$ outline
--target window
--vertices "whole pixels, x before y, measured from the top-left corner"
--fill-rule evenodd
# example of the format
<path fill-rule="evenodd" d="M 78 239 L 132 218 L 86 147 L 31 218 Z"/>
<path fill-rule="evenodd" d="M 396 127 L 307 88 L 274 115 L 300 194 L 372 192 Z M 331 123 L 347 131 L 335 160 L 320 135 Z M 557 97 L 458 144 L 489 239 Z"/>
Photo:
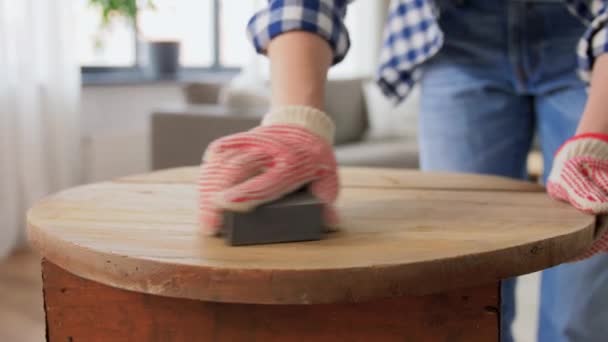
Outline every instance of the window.
<path fill-rule="evenodd" d="M 104 74 L 118 70 L 122 72 L 128 71 L 135 76 L 145 63 L 146 57 L 141 41 L 176 40 L 181 41 L 180 54 L 180 65 L 187 70 L 233 70 L 252 65 L 257 66 L 267 78 L 267 59 L 256 56 L 253 46 L 248 40 L 246 34 L 246 25 L 251 16 L 258 10 L 267 4 L 267 0 L 153 0 L 155 10 L 143 10 L 138 16 L 137 30 L 127 19 L 113 20 L 109 28 L 101 31 L 99 9 L 89 6 L 89 0 L 78 0 L 79 37 L 78 41 L 80 62 L 86 75 L 92 73 Z M 346 24 L 349 29 L 352 43 L 351 50 L 345 60 L 330 70 L 330 77 L 350 77 L 371 75 L 375 69 L 386 8 L 383 1 L 371 0 L 359 0 L 350 5 L 347 12 Z"/>
<path fill-rule="evenodd" d="M 154 0 L 155 10 L 143 10 L 138 17 L 138 27 L 140 31 L 140 36 L 146 41 L 176 40 L 180 42 L 180 65 L 190 67 L 209 67 L 214 65 L 214 44 L 214 1 L 210 0 Z"/>
<path fill-rule="evenodd" d="M 257 1 L 229 0 L 220 1 L 219 20 L 220 24 L 219 31 L 220 48 L 219 55 L 219 64 L 234 67 L 241 67 L 247 65 L 251 58 L 254 50 L 245 33 L 246 24 L 254 13 L 262 7 L 267 4 L 267 0 Z"/>
<path fill-rule="evenodd" d="M 135 65 L 136 61 L 136 41 L 133 27 L 125 20 L 114 20 L 109 28 L 103 31 L 99 29 L 101 25 L 101 18 L 97 9 L 88 6 L 88 0 L 80 0 L 78 3 L 78 14 L 77 18 L 78 22 L 78 53 L 81 66 L 100 67 L 127 67 Z"/>
<path fill-rule="evenodd" d="M 103 71 L 121 69 L 137 69 L 145 59 L 141 42 L 165 40 L 180 40 L 180 66 L 187 68 L 196 68 L 215 69 L 238 68 L 244 66 L 255 52 L 246 35 L 246 24 L 255 11 L 266 4 L 266 0 L 153 0 L 155 9 L 145 9 L 140 12 L 137 19 L 137 28 L 127 19 L 115 18 L 106 29 L 101 29 L 101 17 L 98 8 L 90 6 L 88 0 L 79 0 L 78 9 L 79 32 L 78 37 L 79 60 L 84 71 Z"/>

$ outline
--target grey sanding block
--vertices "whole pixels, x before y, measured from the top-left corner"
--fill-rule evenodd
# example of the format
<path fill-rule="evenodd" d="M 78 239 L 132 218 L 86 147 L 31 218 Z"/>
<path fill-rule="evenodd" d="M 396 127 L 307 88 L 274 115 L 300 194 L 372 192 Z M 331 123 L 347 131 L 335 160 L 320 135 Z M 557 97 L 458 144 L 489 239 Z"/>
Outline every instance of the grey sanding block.
<path fill-rule="evenodd" d="M 227 244 L 234 246 L 264 244 L 301 241 L 320 240 L 323 236 L 325 230 L 323 225 L 322 212 L 322 203 L 306 190 L 300 190 L 268 204 L 262 205 L 250 212 L 224 212 L 224 222 L 221 233 Z"/>

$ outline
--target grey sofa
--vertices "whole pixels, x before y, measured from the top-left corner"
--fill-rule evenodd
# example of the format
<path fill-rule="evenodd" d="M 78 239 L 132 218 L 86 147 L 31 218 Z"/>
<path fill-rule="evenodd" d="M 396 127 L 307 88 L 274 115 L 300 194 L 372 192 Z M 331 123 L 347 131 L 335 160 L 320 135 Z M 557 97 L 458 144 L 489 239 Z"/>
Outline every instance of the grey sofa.
<path fill-rule="evenodd" d="M 198 102 L 192 92 L 186 94 L 189 103 L 185 107 L 158 109 L 151 117 L 151 168 L 156 169 L 198 164 L 207 145 L 217 138 L 230 134 L 246 130 L 256 126 L 267 108 L 233 108 L 224 105 L 210 104 L 207 100 Z M 418 168 L 418 149 L 415 137 L 378 139 L 367 139 L 366 134 L 368 123 L 367 111 L 363 89 L 363 79 L 328 81 L 326 92 L 326 110 L 332 117 L 336 125 L 335 150 L 339 165 L 405 168 Z M 188 86 L 186 92 L 202 87 Z"/>

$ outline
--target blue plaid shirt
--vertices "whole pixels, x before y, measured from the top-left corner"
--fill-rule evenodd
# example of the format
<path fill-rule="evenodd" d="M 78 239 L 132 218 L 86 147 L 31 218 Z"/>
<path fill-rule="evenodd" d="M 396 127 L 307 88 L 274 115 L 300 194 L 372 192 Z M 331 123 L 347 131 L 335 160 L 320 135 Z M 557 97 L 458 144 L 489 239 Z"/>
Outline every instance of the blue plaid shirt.
<path fill-rule="evenodd" d="M 439 51 L 443 43 L 443 35 L 437 22 L 438 12 L 432 0 L 392 0 L 387 21 L 384 30 L 383 45 L 376 79 L 384 94 L 398 102 L 404 99 L 420 76 L 419 66 Z M 334 55 L 333 64 L 340 62 L 347 54 L 350 44 L 348 33 L 343 21 L 346 14 L 346 7 L 351 0 L 269 0 L 269 6 L 255 14 L 248 24 L 248 34 L 258 52 L 264 53 L 269 42 L 275 37 L 285 32 L 294 30 L 307 31 L 317 34 L 326 40 L 332 48 Z M 608 0 L 564 0 L 570 11 L 586 23 L 588 28 L 578 44 L 577 50 L 580 76 L 587 81 L 595 59 L 601 54 L 608 51 Z"/>

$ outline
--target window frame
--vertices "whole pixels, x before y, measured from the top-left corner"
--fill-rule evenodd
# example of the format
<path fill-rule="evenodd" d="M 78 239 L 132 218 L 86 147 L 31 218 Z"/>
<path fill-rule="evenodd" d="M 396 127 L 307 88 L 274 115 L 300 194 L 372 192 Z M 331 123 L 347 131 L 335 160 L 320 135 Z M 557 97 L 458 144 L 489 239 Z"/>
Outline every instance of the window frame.
<path fill-rule="evenodd" d="M 168 79 L 155 76 L 147 75 L 142 65 L 140 65 L 141 55 L 141 45 L 143 43 L 134 31 L 135 38 L 134 42 L 135 46 L 135 64 L 131 66 L 118 66 L 114 67 L 100 66 L 80 66 L 83 84 L 129 83 L 153 82 L 158 81 L 187 81 L 198 77 L 211 75 L 216 76 L 230 76 L 235 74 L 242 68 L 236 67 L 228 67 L 220 64 L 220 50 L 221 46 L 220 35 L 220 0 L 212 0 L 213 13 L 212 22 L 213 38 L 212 43 L 214 53 L 213 54 L 212 64 L 208 67 L 188 67 L 180 66 L 177 76 Z"/>

